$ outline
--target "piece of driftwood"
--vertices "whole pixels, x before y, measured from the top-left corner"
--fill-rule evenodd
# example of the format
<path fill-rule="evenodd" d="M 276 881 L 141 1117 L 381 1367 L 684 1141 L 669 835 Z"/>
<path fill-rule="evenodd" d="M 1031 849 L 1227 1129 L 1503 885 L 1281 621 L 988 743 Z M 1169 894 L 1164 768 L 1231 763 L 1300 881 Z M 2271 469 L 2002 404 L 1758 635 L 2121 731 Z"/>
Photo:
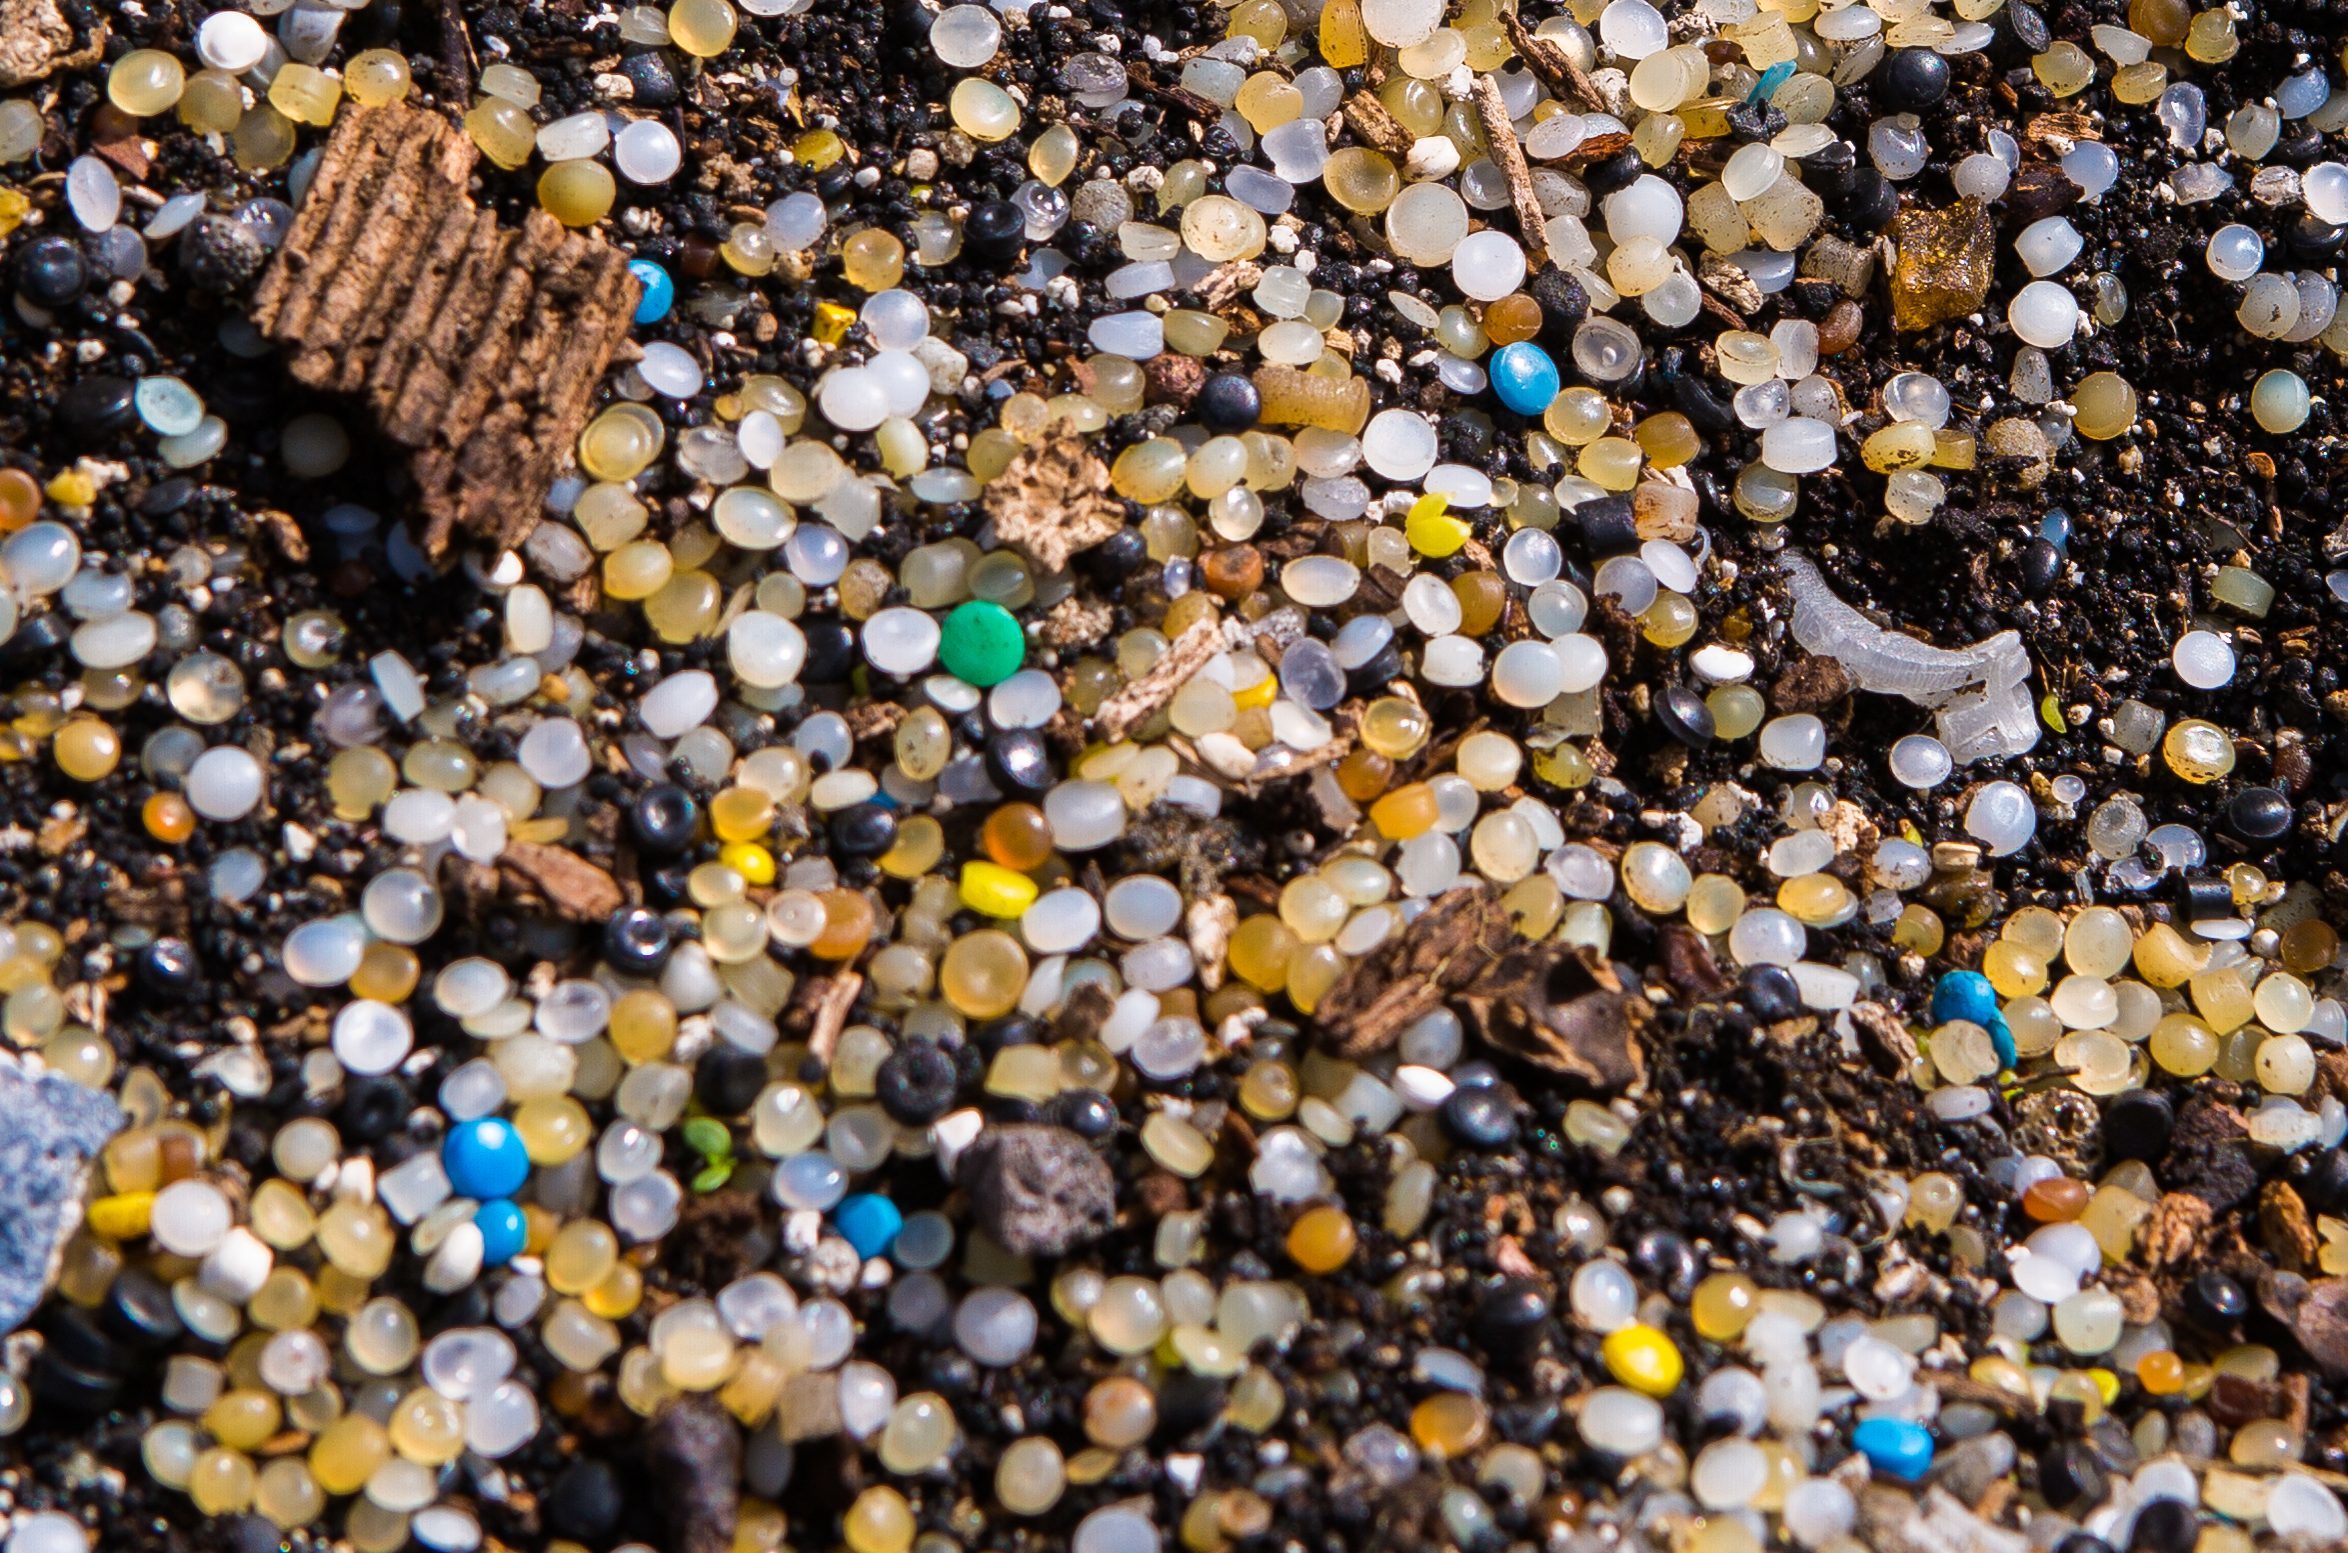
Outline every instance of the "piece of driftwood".
<path fill-rule="evenodd" d="M 1480 1039 L 1511 1056 L 1599 1091 L 1617 1091 L 1643 1082 L 1647 1071 L 1639 1040 L 1652 1018 L 1648 1001 L 1608 960 L 1581 946 L 1521 939 L 1497 890 L 1486 887 L 1447 892 L 1405 930 L 1347 967 L 1314 1012 L 1328 1046 L 1339 1056 L 1356 1059 L 1392 1045 L 1409 1026 L 1447 1003 L 1456 1005 Z"/>
<path fill-rule="evenodd" d="M 1445 893 L 1407 928 L 1346 967 L 1314 1013 L 1331 1049 L 1347 1059 L 1366 1055 L 1391 1045 L 1407 1027 L 1473 985 L 1499 962 L 1517 936 L 1495 890 L 1466 889 Z"/>
<path fill-rule="evenodd" d="M 438 556 L 458 532 L 504 547 L 518 546 L 536 523 L 547 488 L 571 456 L 603 373 L 625 341 L 639 293 L 625 254 L 534 209 L 519 227 L 505 227 L 466 192 L 479 151 L 460 127 L 434 112 L 394 105 L 345 109 L 283 245 L 256 290 L 252 319 L 263 335 L 285 348 L 291 374 L 308 388 L 362 397 L 383 437 L 409 451 L 426 552 Z"/>
<path fill-rule="evenodd" d="M 1531 184 L 1530 171 L 1496 80 L 1489 74 L 1476 76 L 1472 96 L 1485 135 L 1490 159 L 1503 176 L 1532 268 L 1538 270 L 1549 265 L 1549 255 L 1545 228 L 1546 218 Z"/>

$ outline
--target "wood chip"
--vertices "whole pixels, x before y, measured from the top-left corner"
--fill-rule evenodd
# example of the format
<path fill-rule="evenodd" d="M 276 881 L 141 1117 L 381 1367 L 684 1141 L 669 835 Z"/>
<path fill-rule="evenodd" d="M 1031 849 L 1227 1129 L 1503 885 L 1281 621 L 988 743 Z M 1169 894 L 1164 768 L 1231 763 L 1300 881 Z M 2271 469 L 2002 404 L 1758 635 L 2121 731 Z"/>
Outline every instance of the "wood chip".
<path fill-rule="evenodd" d="M 1412 135 L 1373 93 L 1365 91 L 1356 93 L 1344 103 L 1342 113 L 1345 122 L 1365 145 L 1390 157 L 1399 164 L 1408 154 L 1414 142 Z"/>
<path fill-rule="evenodd" d="M 255 514 L 254 522 L 281 558 L 292 565 L 306 565 L 311 557 L 306 538 L 294 518 L 281 510 L 265 509 Z"/>
<path fill-rule="evenodd" d="M 1490 74 L 1476 76 L 1472 95 L 1487 142 L 1488 155 L 1505 180 L 1522 239 L 1535 271 L 1547 267 L 1550 261 L 1545 234 L 1545 217 L 1531 182 L 1529 169 L 1497 82 Z"/>
<path fill-rule="evenodd" d="M 1732 314 L 1738 316 L 1741 328 L 1743 319 L 1759 309 L 1763 301 L 1763 294 L 1749 272 L 1721 256 L 1706 251 L 1698 260 L 1698 278 L 1706 293 L 1724 304 Z"/>
<path fill-rule="evenodd" d="M 287 349 L 291 375 L 308 389 L 363 397 L 384 437 L 409 451 L 426 552 L 437 557 L 459 531 L 505 549 L 519 545 L 538 521 L 545 491 L 572 456 L 604 372 L 625 343 L 639 290 L 622 251 L 533 209 L 518 228 L 505 227 L 466 192 L 480 153 L 463 130 L 439 113 L 394 105 L 345 109 L 284 243 L 256 291 L 251 318 L 264 336 Z"/>
<path fill-rule="evenodd" d="M 1647 1073 L 1640 1040 L 1653 1017 L 1651 1006 L 1639 988 L 1625 984 L 1609 961 L 1582 945 L 1520 942 L 1464 991 L 1460 999 L 1470 1024 L 1486 1042 L 1537 1067 L 1600 1091 L 1617 1091 L 1642 1083 Z"/>
<path fill-rule="evenodd" d="M 1199 94 L 1181 86 L 1159 82 L 1140 62 L 1128 62 L 1127 69 L 1129 78 L 1141 93 L 1177 110 L 1204 125 L 1218 123 L 1223 109 Z"/>
<path fill-rule="evenodd" d="M 808 1044 L 810 1053 L 817 1061 L 827 1066 L 864 985 L 864 979 L 859 973 L 843 970 L 830 977 L 819 993 Z"/>
<path fill-rule="evenodd" d="M 2147 1265 L 2155 1271 L 2187 1261 L 2199 1253 L 2214 1216 L 2210 1205 L 2200 1197 L 2186 1192 L 2167 1192 L 2157 1202 L 2137 1245 Z"/>
<path fill-rule="evenodd" d="M 2278 1179 L 2268 1181 L 2259 1194 L 2258 1209 L 2260 1229 L 2266 1247 L 2288 1271 L 2304 1272 L 2316 1262 L 2320 1243 L 2302 1198 L 2288 1182 Z"/>
<path fill-rule="evenodd" d="M 1115 613 L 1108 605 L 1072 595 L 1055 606 L 1045 615 L 1039 630 L 1039 638 L 1047 645 L 1059 648 L 1083 648 L 1103 640 L 1114 627 Z"/>
<path fill-rule="evenodd" d="M 1605 100 L 1589 77 L 1571 58 L 1559 44 L 1535 34 L 1514 11 L 1502 12 L 1500 20 L 1526 66 L 1558 97 L 1578 104 L 1586 112 L 1607 112 Z"/>
<path fill-rule="evenodd" d="M 1239 921 L 1237 906 L 1228 895 L 1219 893 L 1192 901 L 1185 914 L 1185 934 L 1200 976 L 1201 985 L 1210 993 L 1220 988 L 1225 979 L 1229 940 Z"/>
<path fill-rule="evenodd" d="M 1218 265 L 1199 280 L 1191 289 L 1194 298 L 1202 309 L 1220 314 L 1231 308 L 1243 293 L 1251 293 L 1263 279 L 1263 268 L 1250 260 L 1235 260 Z"/>
<path fill-rule="evenodd" d="M 892 733 L 908 714 L 903 705 L 892 702 L 865 702 L 848 708 L 844 714 L 853 739 L 860 741 L 879 738 Z"/>
<path fill-rule="evenodd" d="M 2036 114 L 2026 122 L 2022 138 L 2025 146 L 2056 158 L 2066 155 L 2081 141 L 2101 141 L 2100 132 L 2093 120 L 2083 113 L 2065 111 Z"/>
<path fill-rule="evenodd" d="M 1874 1071 L 1886 1077 L 1898 1077 L 1909 1072 L 1920 1053 L 1913 1035 L 1904 1019 L 1880 1002 L 1862 1001 L 1853 1005 L 1849 1013 L 1862 1050 Z"/>
<path fill-rule="evenodd" d="M 999 540 L 1015 548 L 1046 573 L 1063 571 L 1074 554 L 1106 541 L 1124 526 L 1124 507 L 1110 487 L 1108 468 L 1079 435 L 1066 435 L 1021 451 L 985 489 L 983 503 Z"/>
<path fill-rule="evenodd" d="M 626 903 L 626 896 L 611 874 L 565 847 L 516 840 L 509 842 L 495 864 L 500 884 L 506 892 L 540 904 L 562 919 L 582 925 L 599 926 Z"/>
<path fill-rule="evenodd" d="M 1384 1049 L 1398 1039 L 1403 1030 L 1479 980 L 1498 964 L 1516 935 L 1497 892 L 1489 887 L 1451 891 L 1440 898 L 1404 932 L 1349 964 L 1316 1008 L 1316 1018 L 1331 1049 L 1340 1057 L 1355 1058 Z"/>
<path fill-rule="evenodd" d="M 1163 708 L 1192 676 L 1226 647 L 1221 626 L 1209 621 L 1200 621 L 1187 628 L 1142 676 L 1115 692 L 1101 705 L 1091 721 L 1096 738 L 1115 743 Z"/>

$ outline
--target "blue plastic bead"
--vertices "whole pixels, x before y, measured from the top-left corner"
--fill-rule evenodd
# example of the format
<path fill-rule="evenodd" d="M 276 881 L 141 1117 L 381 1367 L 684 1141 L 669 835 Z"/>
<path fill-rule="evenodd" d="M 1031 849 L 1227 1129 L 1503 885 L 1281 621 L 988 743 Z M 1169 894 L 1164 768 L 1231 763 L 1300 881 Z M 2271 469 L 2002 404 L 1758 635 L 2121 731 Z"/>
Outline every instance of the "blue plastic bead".
<path fill-rule="evenodd" d="M 1758 105 L 1770 101 L 1778 90 L 1790 80 L 1797 67 L 1796 62 L 1788 60 L 1771 65 L 1760 76 L 1744 101 L 1748 105 Z"/>
<path fill-rule="evenodd" d="M 513 1196 L 528 1177 L 531 1165 L 522 1138 L 514 1125 L 500 1118 L 488 1117 L 462 1122 L 448 1133 L 442 1147 L 444 1170 L 456 1195 L 484 1202 Z"/>
<path fill-rule="evenodd" d="M 1930 1014 L 1935 1025 L 1959 1019 L 1980 1025 L 1989 1032 L 2003 1068 L 2012 1068 L 2018 1059 L 2018 1049 L 2000 1009 L 1995 989 L 1986 976 L 1976 971 L 1954 971 L 1944 974 L 1935 985 Z"/>
<path fill-rule="evenodd" d="M 1910 1482 L 1919 1481 L 1924 1477 L 1933 1459 L 1935 1446 L 1930 1432 L 1921 1425 L 1907 1420 L 1880 1417 L 1863 1420 L 1853 1430 L 1852 1443 L 1878 1472 Z"/>
<path fill-rule="evenodd" d="M 2071 534 L 2072 522 L 2069 514 L 2064 509 L 2054 508 L 2044 514 L 2040 527 L 2040 536 L 2059 550 L 2066 549 Z"/>
<path fill-rule="evenodd" d="M 474 1222 L 483 1237 L 485 1265 L 503 1266 L 521 1253 L 526 1244 L 527 1228 L 524 1213 L 514 1202 L 506 1199 L 495 1199 L 481 1204 L 474 1214 Z"/>
<path fill-rule="evenodd" d="M 1932 997 L 1931 1012 L 1935 1025 L 1959 1019 L 1985 1025 L 2001 1017 L 1994 987 L 1985 975 L 1972 971 L 1951 971 L 1941 976 L 1935 986 Z"/>
<path fill-rule="evenodd" d="M 656 323 L 669 313 L 674 304 L 676 292 L 675 283 L 667 271 L 656 262 L 645 259 L 633 259 L 628 266 L 630 273 L 639 283 L 642 294 L 633 316 L 634 323 L 641 325 Z"/>
<path fill-rule="evenodd" d="M 832 1212 L 833 1225 L 862 1258 L 868 1259 L 886 1254 L 894 1244 L 904 1222 L 901 1210 L 887 1198 L 873 1193 L 857 1193 L 844 1198 Z"/>
<path fill-rule="evenodd" d="M 1500 347 L 1488 361 L 1491 386 L 1508 409 L 1527 417 L 1541 414 L 1561 391 L 1561 378 L 1557 366 L 1547 352 L 1529 341 L 1519 341 Z"/>

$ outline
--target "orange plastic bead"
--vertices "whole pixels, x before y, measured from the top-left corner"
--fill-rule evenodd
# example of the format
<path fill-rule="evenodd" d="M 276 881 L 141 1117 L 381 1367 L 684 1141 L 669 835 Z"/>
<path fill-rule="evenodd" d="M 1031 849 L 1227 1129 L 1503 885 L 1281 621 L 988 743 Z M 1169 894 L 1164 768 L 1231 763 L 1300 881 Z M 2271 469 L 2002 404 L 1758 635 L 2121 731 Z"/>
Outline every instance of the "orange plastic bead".
<path fill-rule="evenodd" d="M 13 468 L 0 468 L 0 529 L 13 530 L 27 526 L 37 517 L 42 501 L 42 491 L 38 482 L 27 472 Z"/>
<path fill-rule="evenodd" d="M 196 817 L 190 805 L 178 793 L 160 792 L 148 798 L 142 807 L 142 821 L 150 835 L 158 841 L 173 844 L 185 841 L 194 832 Z"/>
<path fill-rule="evenodd" d="M 1053 846 L 1050 827 L 1039 807 L 1024 803 L 1011 803 L 1000 806 L 989 815 L 982 828 L 981 843 L 989 858 L 1000 866 L 1024 872 L 1039 868 L 1049 857 Z"/>
<path fill-rule="evenodd" d="M 819 896 L 826 913 L 825 927 L 808 949 L 816 958 L 834 961 L 852 960 L 869 941 L 875 924 L 875 914 L 870 903 L 861 892 L 837 888 Z"/>

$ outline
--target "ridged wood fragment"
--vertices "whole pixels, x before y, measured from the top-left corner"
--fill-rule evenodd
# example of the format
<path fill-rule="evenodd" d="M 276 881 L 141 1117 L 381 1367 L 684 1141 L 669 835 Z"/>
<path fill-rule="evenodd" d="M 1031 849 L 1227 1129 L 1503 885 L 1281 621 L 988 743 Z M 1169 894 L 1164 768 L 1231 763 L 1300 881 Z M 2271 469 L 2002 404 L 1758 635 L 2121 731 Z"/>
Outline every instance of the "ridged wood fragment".
<path fill-rule="evenodd" d="M 468 196 L 478 150 L 460 127 L 436 113 L 395 105 L 344 110 L 288 236 L 255 293 L 253 322 L 284 350 L 295 380 L 320 391 L 360 395 L 384 438 L 408 450 L 427 552 L 438 556 L 459 532 L 506 548 L 520 544 L 535 524 L 547 489 L 570 458 L 603 374 L 624 344 L 639 292 L 623 252 L 532 210 L 518 229 L 505 226 Z"/>

